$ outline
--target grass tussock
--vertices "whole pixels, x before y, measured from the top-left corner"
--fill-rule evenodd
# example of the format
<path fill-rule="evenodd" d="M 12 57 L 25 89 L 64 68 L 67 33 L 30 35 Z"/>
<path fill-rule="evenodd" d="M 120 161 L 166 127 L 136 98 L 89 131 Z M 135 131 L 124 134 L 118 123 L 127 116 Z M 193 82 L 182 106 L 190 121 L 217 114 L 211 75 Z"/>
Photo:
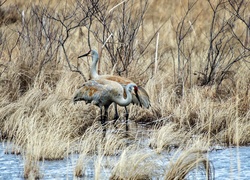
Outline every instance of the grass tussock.
<path fill-rule="evenodd" d="M 172 148 L 176 148 L 182 146 L 180 145 L 184 144 L 187 139 L 190 139 L 190 134 L 189 134 L 183 130 L 178 128 L 176 124 L 169 124 L 161 126 L 159 129 L 156 129 L 151 137 L 149 146 L 154 149 L 157 153 L 160 153 L 165 150 L 171 150 Z"/>
<path fill-rule="evenodd" d="M 175 154 L 171 157 L 170 162 L 167 168 L 166 167 L 166 171 L 164 179 L 168 180 L 173 179 L 185 179 L 185 177 L 195 169 L 205 172 L 207 180 L 208 179 L 213 179 L 214 174 L 213 173 L 213 168 L 208 159 L 203 154 L 200 150 L 203 148 L 208 148 L 208 144 L 204 143 L 204 139 L 200 140 L 198 140 L 190 146 L 186 146 L 184 150 L 175 152 Z"/>
<path fill-rule="evenodd" d="M 29 96 L 26 98 L 32 98 L 23 102 L 23 104 L 18 104 L 18 108 L 15 112 L 15 109 L 13 110 L 8 123 L 5 124 L 5 132 L 14 139 L 15 143 L 22 147 L 27 151 L 33 149 L 37 149 L 33 154 L 39 159 L 61 159 L 65 156 L 68 145 L 72 140 L 70 139 L 71 133 L 63 133 L 71 130 L 64 127 L 65 125 L 64 123 L 70 122 L 65 117 L 64 120 L 66 121 L 60 121 L 63 117 L 56 113 L 58 109 L 58 99 L 55 97 L 48 97 L 50 102 L 54 102 L 49 109 L 44 107 L 44 103 L 47 104 L 47 99 L 42 100 L 39 104 L 32 103 L 37 99 L 41 98 L 42 92 L 37 94 L 33 94 L 33 96 Z M 34 113 L 34 111 L 38 111 L 41 113 Z M 9 129 L 13 129 L 13 131 L 9 131 Z M 21 114 L 22 118 L 19 118 Z M 68 139 L 68 141 L 64 140 Z"/>
<path fill-rule="evenodd" d="M 152 157 L 153 153 L 151 152 L 145 152 L 145 150 L 142 150 L 138 147 L 132 146 L 128 146 L 122 153 L 118 162 L 113 169 L 112 172 L 110 179 L 117 179 L 121 180 L 126 179 L 149 179 L 154 176 L 155 170 L 157 166 L 156 162 L 154 161 Z"/>
<path fill-rule="evenodd" d="M 74 175 L 77 177 L 81 177 L 84 176 L 85 169 L 90 161 L 94 159 L 95 165 L 94 169 L 96 170 L 95 174 L 97 179 L 100 174 L 103 158 L 103 157 L 110 156 L 116 156 L 122 152 L 126 147 L 126 139 L 124 139 L 122 133 L 121 134 L 119 130 L 109 132 L 109 130 L 107 133 L 104 139 L 103 136 L 103 132 L 99 122 L 96 122 L 91 126 L 87 129 L 79 141 L 78 141 L 76 149 L 78 151 L 79 155 L 74 171 Z M 112 128 L 110 124 L 109 128 Z"/>

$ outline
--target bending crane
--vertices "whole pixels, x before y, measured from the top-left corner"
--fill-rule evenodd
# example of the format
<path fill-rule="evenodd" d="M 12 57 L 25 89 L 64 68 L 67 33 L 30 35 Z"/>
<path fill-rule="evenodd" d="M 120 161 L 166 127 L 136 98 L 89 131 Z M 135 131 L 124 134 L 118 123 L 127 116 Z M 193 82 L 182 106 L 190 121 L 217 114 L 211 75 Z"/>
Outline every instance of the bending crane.
<path fill-rule="evenodd" d="M 108 109 L 109 107 L 113 102 L 121 106 L 126 106 L 130 104 L 132 100 L 132 95 L 131 93 L 133 89 L 137 93 L 138 89 L 137 85 L 133 83 L 129 83 L 125 88 L 125 91 L 128 97 L 124 98 L 124 90 L 123 86 L 118 83 L 117 82 L 103 79 L 98 79 L 100 80 L 90 80 L 86 82 L 79 88 L 75 94 L 73 100 L 75 104 L 78 101 L 84 101 L 87 103 L 92 103 L 100 108 L 101 120 L 101 124 L 102 124 L 104 128 L 104 132 L 106 131 L 105 124 L 108 117 Z M 102 114 L 102 110 L 104 106 L 104 115 Z M 126 131 L 127 129 L 127 123 L 126 121 Z"/>

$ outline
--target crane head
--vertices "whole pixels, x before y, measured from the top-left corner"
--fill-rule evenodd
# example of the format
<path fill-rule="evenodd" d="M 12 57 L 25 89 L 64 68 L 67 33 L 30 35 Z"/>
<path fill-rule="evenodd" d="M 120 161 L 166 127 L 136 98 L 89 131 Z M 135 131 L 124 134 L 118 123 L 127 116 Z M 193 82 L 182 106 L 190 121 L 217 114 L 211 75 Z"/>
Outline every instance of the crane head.
<path fill-rule="evenodd" d="M 138 91 L 138 87 L 136 86 L 134 86 L 134 90 L 136 94 Z"/>
<path fill-rule="evenodd" d="M 73 103 L 75 104 L 79 101 L 83 101 L 86 100 L 82 97 L 83 95 L 83 94 L 81 90 L 78 90 L 75 94 L 73 98 Z"/>

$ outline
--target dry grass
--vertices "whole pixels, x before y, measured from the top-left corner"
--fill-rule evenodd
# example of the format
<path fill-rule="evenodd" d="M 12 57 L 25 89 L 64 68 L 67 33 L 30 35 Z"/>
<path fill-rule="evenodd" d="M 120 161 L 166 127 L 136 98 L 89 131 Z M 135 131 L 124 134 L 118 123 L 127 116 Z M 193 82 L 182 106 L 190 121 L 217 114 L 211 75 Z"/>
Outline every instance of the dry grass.
<path fill-rule="evenodd" d="M 164 179 L 168 180 L 173 179 L 185 179 L 186 176 L 194 169 L 199 169 L 199 168 L 206 173 L 206 178 L 209 179 L 213 179 L 213 170 L 211 166 L 210 165 L 209 160 L 205 157 L 201 151 L 201 149 L 206 148 L 208 148 L 208 145 L 204 143 L 204 139 L 200 140 L 198 140 L 190 146 L 187 146 L 183 151 L 179 152 L 178 151 L 171 157 L 170 162 L 166 170 L 166 173 Z"/>
<path fill-rule="evenodd" d="M 39 171 L 39 160 L 34 157 L 32 156 L 34 155 L 26 155 L 24 161 L 24 170 L 23 177 L 26 179 L 40 179 L 42 176 L 40 172 Z"/>
<path fill-rule="evenodd" d="M 157 153 L 161 153 L 163 151 L 167 149 L 171 150 L 171 148 L 176 147 L 174 148 L 179 147 L 183 144 L 184 144 L 186 140 L 191 138 L 189 134 L 182 129 L 179 129 L 176 124 L 167 123 L 167 125 L 164 125 L 154 131 L 154 133 L 151 137 L 150 142 L 150 147 L 154 149 Z"/>
<path fill-rule="evenodd" d="M 84 82 L 83 78 L 77 73 L 70 71 L 64 55 L 61 49 L 45 64 L 41 65 L 44 61 L 47 52 L 39 42 L 35 33 L 31 37 L 31 46 L 23 38 L 17 43 L 18 32 L 22 29 L 21 17 L 13 6 L 23 9 L 29 9 L 30 1 L 9 1 L 1 7 L 0 14 L 2 18 L 0 30 L 0 100 L 0 134 L 3 141 L 7 140 L 12 142 L 17 146 L 25 160 L 24 178 L 40 178 L 38 160 L 50 160 L 63 159 L 70 153 L 79 152 L 79 158 L 74 171 L 75 177 L 84 176 L 84 171 L 92 157 L 95 162 L 95 179 L 99 178 L 106 157 L 116 155 L 120 157 L 117 161 L 110 160 L 108 165 L 112 170 L 111 179 L 149 179 L 157 175 L 155 171 L 151 171 L 152 167 L 159 168 L 154 160 L 155 155 L 178 148 L 176 155 L 172 157 L 165 173 L 165 179 L 184 178 L 189 172 L 200 164 L 204 165 L 206 171 L 210 171 L 207 160 L 200 152 L 216 144 L 223 145 L 248 145 L 250 141 L 250 82 L 250 73 L 248 65 L 243 62 L 238 62 L 232 69 L 233 75 L 224 80 L 221 86 L 212 85 L 204 87 L 198 86 L 199 82 L 193 72 L 200 71 L 206 60 L 207 52 L 206 53 L 208 27 L 207 12 L 205 5 L 200 0 L 193 14 L 201 13 L 194 27 L 195 32 L 188 41 L 187 46 L 193 45 L 192 64 L 192 71 L 190 75 L 190 82 L 185 84 L 182 90 L 177 83 L 176 71 L 177 57 L 175 37 L 175 28 L 186 7 L 185 2 L 169 1 L 150 1 L 149 7 L 144 23 L 136 40 L 139 49 L 147 42 L 164 22 L 166 22 L 159 32 L 158 47 L 157 72 L 155 73 L 155 59 L 156 37 L 148 46 L 147 52 L 143 54 L 141 59 L 132 62 L 128 69 L 128 76 L 140 85 L 144 86 L 149 94 L 152 107 L 148 109 L 142 109 L 136 106 L 130 106 L 130 121 L 149 125 L 145 131 L 149 141 L 149 146 L 154 150 L 150 151 L 145 143 L 141 146 L 141 137 L 137 136 L 139 131 L 137 128 L 131 128 L 133 138 L 129 140 L 123 137 L 123 126 L 116 130 L 111 123 L 108 123 L 108 135 L 103 139 L 99 119 L 99 108 L 83 103 L 73 104 L 72 96 L 79 85 Z M 86 38 L 87 34 L 86 29 L 72 31 L 69 40 L 65 45 L 70 62 L 76 66 L 78 64 L 85 77 L 89 78 L 89 70 L 90 60 L 77 60 L 77 56 L 88 50 Z M 103 50 L 101 62 L 101 74 L 109 74 L 113 69 L 107 52 Z M 58 6 L 58 0 L 51 1 L 44 1 L 44 6 L 51 2 L 51 7 L 58 7 L 58 12 L 61 7 L 71 7 L 74 1 L 67 1 L 67 6 L 63 3 Z M 98 43 L 92 40 L 92 47 L 97 49 Z M 122 122 L 124 109 L 119 107 Z M 113 109 L 109 109 L 110 117 L 113 117 Z M 36 32 L 32 24 L 31 32 Z M 40 1 L 36 1 L 37 5 L 41 6 Z M 57 27 L 56 23 L 51 25 Z M 249 61 L 249 56 L 245 59 Z"/>
<path fill-rule="evenodd" d="M 155 176 L 155 169 L 157 169 L 157 163 L 153 157 L 153 153 L 149 151 L 150 152 L 146 152 L 145 149 L 140 149 L 140 147 L 136 147 L 132 145 L 123 150 L 123 151 L 118 162 L 113 169 L 112 172 L 110 179 L 149 179 Z"/>

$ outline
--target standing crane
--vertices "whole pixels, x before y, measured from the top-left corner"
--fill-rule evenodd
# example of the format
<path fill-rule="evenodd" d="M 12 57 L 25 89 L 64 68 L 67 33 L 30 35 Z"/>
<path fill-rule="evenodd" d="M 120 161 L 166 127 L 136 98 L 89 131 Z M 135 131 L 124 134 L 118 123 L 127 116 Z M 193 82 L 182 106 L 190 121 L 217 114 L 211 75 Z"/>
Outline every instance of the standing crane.
<path fill-rule="evenodd" d="M 120 76 L 110 75 L 99 75 L 97 72 L 97 65 L 99 58 L 99 56 L 96 50 L 90 50 L 89 52 L 85 54 L 78 57 L 79 58 L 87 56 L 91 56 L 92 58 L 92 63 L 90 69 L 90 73 L 91 79 L 105 79 L 117 82 L 121 84 L 124 88 L 127 84 L 131 83 L 135 83 L 131 80 Z M 150 107 L 150 103 L 149 96 L 145 89 L 139 86 L 138 87 L 138 95 L 137 95 L 133 93 L 132 96 L 132 103 L 138 105 L 148 108 Z M 114 123 L 116 122 L 119 117 L 117 108 L 117 104 L 115 102 L 115 110 Z M 128 122 L 128 115 L 129 117 L 128 111 L 126 105 L 125 107 L 125 111 L 126 111 L 125 115 L 126 119 L 126 123 Z M 128 127 L 127 124 L 126 125 L 126 127 Z"/>
<path fill-rule="evenodd" d="M 104 135 L 105 135 L 106 130 L 105 125 L 106 121 L 108 118 L 108 109 L 109 107 L 113 102 L 121 106 L 125 106 L 125 107 L 130 104 L 132 100 L 132 96 L 131 92 L 134 90 L 137 95 L 138 88 L 136 84 L 132 83 L 127 84 L 125 87 L 125 91 L 128 97 L 124 98 L 124 90 L 123 86 L 118 83 L 117 82 L 103 79 L 96 80 L 90 80 L 86 82 L 79 88 L 75 94 L 73 100 L 75 104 L 78 101 L 84 101 L 87 103 L 92 103 L 100 108 L 101 119 L 101 123 L 103 127 Z M 102 110 L 104 106 L 104 114 L 103 116 Z M 126 122 L 126 132 L 128 128 Z"/>

